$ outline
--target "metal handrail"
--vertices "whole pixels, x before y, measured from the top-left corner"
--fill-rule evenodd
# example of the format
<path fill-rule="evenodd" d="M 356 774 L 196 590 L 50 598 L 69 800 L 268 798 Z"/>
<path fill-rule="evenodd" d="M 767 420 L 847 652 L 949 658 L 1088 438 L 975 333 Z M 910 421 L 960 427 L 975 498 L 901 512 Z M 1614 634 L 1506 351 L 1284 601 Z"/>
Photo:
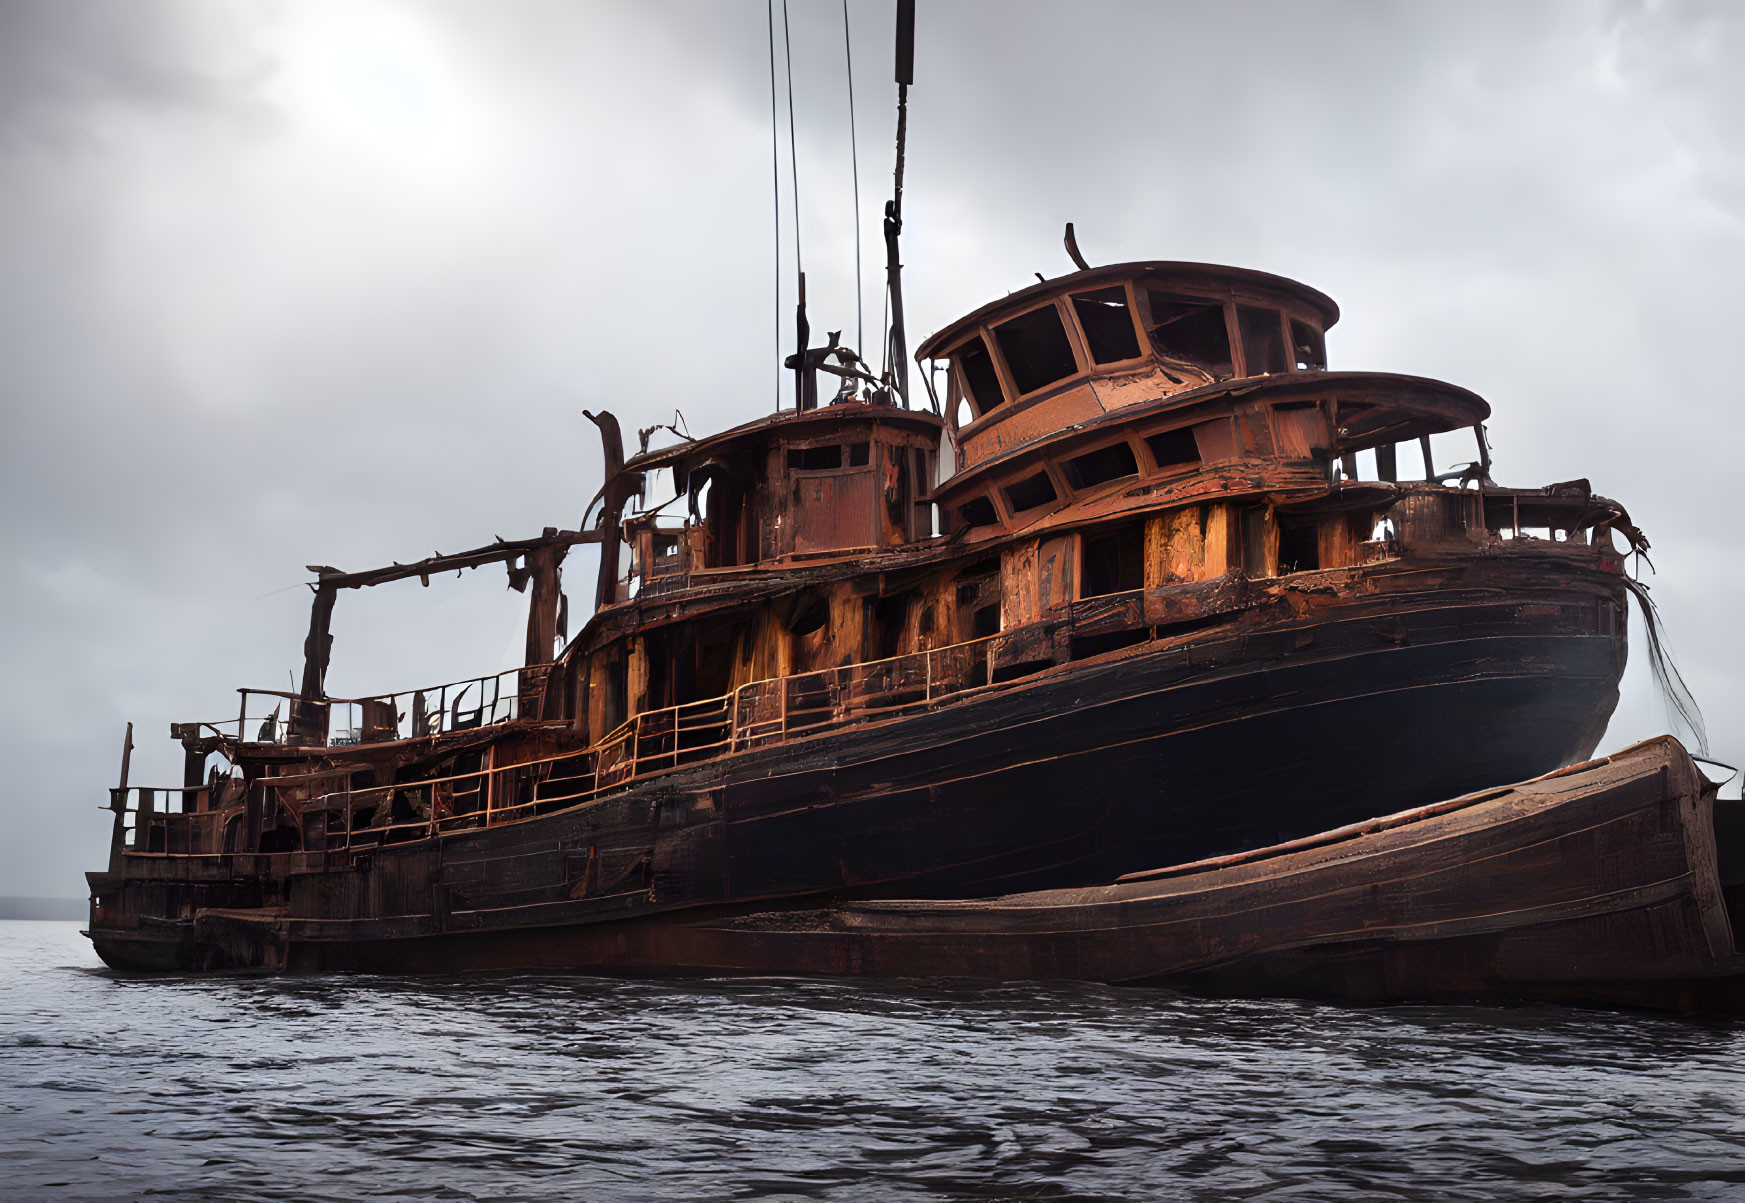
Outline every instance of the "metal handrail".
<path fill-rule="evenodd" d="M 489 763 L 475 771 L 319 794 L 294 805 L 294 815 L 344 813 L 343 843 L 332 846 L 341 833 L 327 829 L 322 841 L 330 846 L 301 854 L 342 853 L 387 842 L 389 833 L 415 831 L 428 838 L 450 829 L 514 821 L 539 808 L 584 803 L 646 775 L 815 732 L 822 724 L 856 715 L 912 708 L 988 686 L 987 674 L 977 683 L 974 668 L 986 662 L 985 649 L 997 635 L 920 652 L 748 682 L 720 696 L 643 712 L 628 719 L 590 747 L 503 765 Z M 358 798 L 374 795 L 373 807 L 391 806 L 395 794 L 419 794 L 429 791 L 425 814 L 414 820 L 355 828 Z M 513 802 L 499 797 L 517 774 L 536 773 L 562 763 L 578 769 L 572 776 L 523 778 L 527 799 Z M 457 796 L 475 796 L 480 804 L 466 812 L 439 813 L 444 801 Z M 207 816 L 153 811 L 152 821 L 166 823 Z M 262 778 L 260 784 L 272 786 L 328 775 L 308 772 L 289 779 Z M 824 705 L 795 707 L 795 695 L 825 694 Z M 539 788 L 548 782 L 580 788 L 542 796 Z M 886 687 L 870 692 L 855 688 L 882 677 Z M 685 738 L 714 733 L 717 739 L 689 744 Z M 889 702 L 874 700 L 891 694 L 910 695 L 921 694 Z M 211 853 L 140 853 L 171 857 Z M 954 672 L 944 671 L 948 656 L 960 667 Z M 126 796 L 142 786 L 119 791 L 125 812 Z M 799 681 L 816 682 L 802 691 L 792 688 Z M 471 788 L 443 790 L 466 781 Z M 174 787 L 186 793 L 208 787 Z"/>

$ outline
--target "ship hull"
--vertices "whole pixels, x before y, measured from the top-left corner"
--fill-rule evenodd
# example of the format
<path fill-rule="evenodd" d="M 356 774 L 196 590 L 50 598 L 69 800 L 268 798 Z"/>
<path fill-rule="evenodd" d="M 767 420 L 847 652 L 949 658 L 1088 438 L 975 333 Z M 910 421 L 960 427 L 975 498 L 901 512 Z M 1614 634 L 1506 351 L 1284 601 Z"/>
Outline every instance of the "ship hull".
<path fill-rule="evenodd" d="M 565 812 L 353 854 L 319 868 L 277 856 L 155 857 L 124 853 L 118 872 L 93 876 L 93 942 L 108 964 L 134 970 L 251 966 L 308 969 L 450 970 L 569 964 L 554 931 L 704 908 L 746 912 L 776 900 L 979 896 L 1096 884 L 1136 870 L 1266 845 L 1391 810 L 1545 772 L 1590 754 L 1615 703 L 1625 644 L 1594 617 L 1620 590 L 1598 574 L 1549 582 L 1516 568 L 1436 578 L 1432 588 L 1345 594 L 1264 626 L 1241 621 L 1072 663 L 917 712 L 845 726 L 658 776 Z"/>

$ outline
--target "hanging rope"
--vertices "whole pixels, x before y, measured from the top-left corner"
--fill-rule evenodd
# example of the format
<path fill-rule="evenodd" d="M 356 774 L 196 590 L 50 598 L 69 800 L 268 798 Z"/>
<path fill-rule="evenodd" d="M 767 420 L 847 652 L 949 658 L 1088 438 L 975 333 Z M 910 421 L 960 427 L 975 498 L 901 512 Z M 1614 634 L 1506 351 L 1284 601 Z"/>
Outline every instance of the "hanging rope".
<path fill-rule="evenodd" d="M 772 166 L 772 197 L 774 216 L 775 283 L 774 296 L 774 331 L 777 344 L 775 358 L 776 382 L 774 396 L 776 410 L 780 409 L 782 346 L 780 283 L 781 275 L 780 258 L 779 181 L 779 125 L 774 48 L 773 17 L 773 0 L 766 0 L 766 13 L 768 28 L 771 110 Z"/>
<path fill-rule="evenodd" d="M 1664 627 L 1657 606 L 1650 596 L 1648 585 L 1625 576 L 1623 583 L 1637 603 L 1643 621 L 1650 667 L 1667 709 L 1669 725 L 1682 724 L 1692 736 L 1700 756 L 1708 757 L 1709 749 L 1706 727 L 1700 708 L 1673 660 L 1665 641 Z"/>
<path fill-rule="evenodd" d="M 863 289 L 862 276 L 861 222 L 859 199 L 857 141 L 855 131 L 855 108 L 848 0 L 843 0 L 843 18 L 846 65 L 847 69 L 851 151 L 851 161 L 853 173 L 856 275 L 856 315 L 857 319 L 855 348 L 858 353 L 865 348 L 862 306 Z"/>

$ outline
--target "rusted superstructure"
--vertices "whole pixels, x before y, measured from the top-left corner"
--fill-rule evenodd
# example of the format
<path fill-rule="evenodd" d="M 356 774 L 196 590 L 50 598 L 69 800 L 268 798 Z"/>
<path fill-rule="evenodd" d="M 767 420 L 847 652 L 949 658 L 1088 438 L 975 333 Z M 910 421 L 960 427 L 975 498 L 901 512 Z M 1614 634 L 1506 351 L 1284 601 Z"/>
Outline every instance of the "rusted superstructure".
<path fill-rule="evenodd" d="M 1329 370 L 1324 341 L 1339 312 L 1322 293 L 1273 275 L 1201 264 L 1144 261 L 1083 270 L 1020 290 L 945 327 L 919 347 L 934 406 L 910 409 L 890 376 L 875 380 L 835 346 L 795 357 L 803 405 L 700 440 L 674 436 L 625 460 L 615 420 L 599 414 L 607 474 L 585 528 L 359 574 L 319 567 L 300 689 L 246 692 L 234 718 L 172 726 L 188 757 L 180 786 L 119 785 L 109 868 L 92 876 L 92 940 L 113 966 L 467 968 L 586 926 L 689 912 L 718 915 L 855 898 L 952 898 L 1100 884 L 1126 873 L 1267 844 L 1549 770 L 1591 755 L 1615 703 L 1625 655 L 1623 554 L 1642 541 L 1622 508 L 1578 481 L 1522 490 L 1493 482 L 1480 397 L 1421 377 Z M 325 691 L 332 607 L 346 590 L 495 563 L 530 597 L 525 665 L 495 677 L 380 696 L 335 699 Z M 593 617 L 569 639 L 563 559 L 583 542 L 602 548 Z M 1468 429 L 1473 462 L 1438 476 L 1428 440 Z M 806 406 L 820 369 L 843 381 L 834 401 Z"/>

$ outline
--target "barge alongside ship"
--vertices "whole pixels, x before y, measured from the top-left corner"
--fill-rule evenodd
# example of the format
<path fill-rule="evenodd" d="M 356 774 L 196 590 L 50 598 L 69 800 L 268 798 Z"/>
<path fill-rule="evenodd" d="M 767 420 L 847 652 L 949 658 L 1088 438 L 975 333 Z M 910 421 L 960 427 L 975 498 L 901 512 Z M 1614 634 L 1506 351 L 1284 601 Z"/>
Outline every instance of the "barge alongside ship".
<path fill-rule="evenodd" d="M 1745 917 L 1745 802 L 1716 799 L 1716 786 L 1672 737 L 1661 737 L 1605 759 L 1267 848 L 1129 876 L 1114 884 L 963 901 L 879 900 L 728 916 L 705 915 L 575 926 L 552 938 L 507 935 L 480 950 L 506 967 L 546 964 L 613 971 L 1086 981 L 1169 986 L 1204 995 L 1282 995 L 1355 1001 L 1535 999 L 1745 1013 L 1745 958 L 1735 944 Z M 320 945 L 322 924 L 280 920 L 268 940 Z M 262 924 L 259 916 L 206 913 L 209 929 Z"/>

